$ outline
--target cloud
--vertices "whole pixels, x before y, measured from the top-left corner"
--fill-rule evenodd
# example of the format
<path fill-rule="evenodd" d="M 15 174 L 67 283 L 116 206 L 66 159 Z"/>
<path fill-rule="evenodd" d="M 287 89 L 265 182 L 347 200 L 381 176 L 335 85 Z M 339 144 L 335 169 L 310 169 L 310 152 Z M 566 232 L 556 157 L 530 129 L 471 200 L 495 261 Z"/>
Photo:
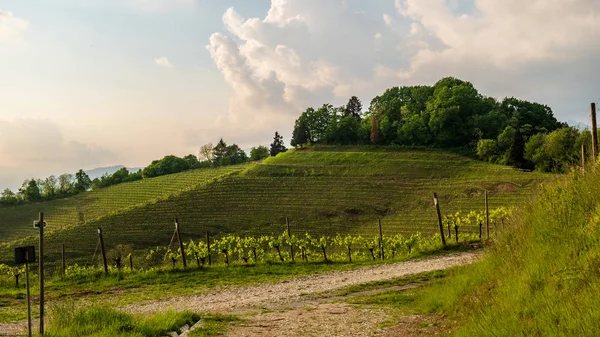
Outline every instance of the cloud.
<path fill-rule="evenodd" d="M 162 67 L 171 68 L 175 67 L 173 65 L 167 57 L 160 57 L 158 58 L 157 58 L 153 61 L 158 65 Z"/>
<path fill-rule="evenodd" d="M 4 11 L 0 10 L 0 42 L 19 38 L 26 29 L 28 28 L 29 24 L 28 22 L 22 19 L 15 17 L 12 12 Z"/>
<path fill-rule="evenodd" d="M 518 0 L 474 0 L 469 8 L 456 1 L 444 0 L 395 0 L 396 13 L 366 13 L 354 10 L 346 1 L 306 0 L 302 1 L 272 0 L 270 9 L 263 18 L 244 18 L 232 7 L 223 14 L 223 21 L 226 31 L 213 34 L 207 47 L 215 64 L 232 90 L 228 113 L 218 119 L 251 129 L 278 130 L 289 136 L 295 118 L 307 107 L 325 103 L 342 104 L 353 94 L 366 101 L 393 85 L 431 84 L 444 76 L 457 76 L 473 82 L 484 94 L 497 97 L 514 96 L 540 101 L 554 107 L 560 117 L 573 113 L 564 101 L 593 95 L 592 88 L 600 71 L 593 59 L 600 51 L 599 37 L 600 27 L 600 2 L 592 0 L 551 1 L 535 0 L 524 3 Z"/>
<path fill-rule="evenodd" d="M 1 185 L 0 189 L 6 187 L 14 187 L 14 183 L 30 177 L 40 177 L 51 174 L 59 174 L 67 168 L 74 172 L 81 168 L 86 169 L 114 163 L 117 158 L 115 154 L 101 147 L 65 139 L 59 125 L 49 120 L 43 119 L 16 119 L 9 121 L 0 119 L 0 171 L 4 177 L 0 182 L 13 185 Z"/>

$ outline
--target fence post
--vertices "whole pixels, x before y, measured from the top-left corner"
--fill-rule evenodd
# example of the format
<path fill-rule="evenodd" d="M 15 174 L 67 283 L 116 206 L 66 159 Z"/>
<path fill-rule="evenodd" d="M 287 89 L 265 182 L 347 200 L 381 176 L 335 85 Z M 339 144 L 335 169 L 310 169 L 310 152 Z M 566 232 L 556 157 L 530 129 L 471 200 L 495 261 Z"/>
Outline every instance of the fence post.
<path fill-rule="evenodd" d="M 207 230 L 206 235 L 206 241 L 208 256 L 208 261 L 209 267 L 212 264 L 211 259 L 210 242 L 209 232 Z"/>
<path fill-rule="evenodd" d="M 133 271 L 133 253 L 130 253 L 129 255 L 129 259 L 130 271 Z"/>
<path fill-rule="evenodd" d="M 290 246 L 291 258 L 292 262 L 295 262 L 294 251 L 293 243 L 291 241 L 291 234 L 289 220 L 287 216 L 286 219 L 286 223 L 288 235 L 288 237 L 290 240 Z"/>
<path fill-rule="evenodd" d="M 379 246 L 381 254 L 381 259 L 384 260 L 384 250 L 383 241 L 382 224 L 381 219 L 378 219 L 379 231 Z"/>
<path fill-rule="evenodd" d="M 179 246 L 182 258 L 183 267 L 186 268 L 187 268 L 187 264 L 186 260 L 184 247 L 183 242 L 181 238 L 180 227 L 179 228 L 178 218 L 175 218 L 175 227 L 179 244 Z"/>
<path fill-rule="evenodd" d="M 436 208 L 439 225 L 442 243 L 444 247 L 446 246 L 446 242 L 445 238 L 444 231 L 441 214 L 440 210 L 439 201 L 437 194 L 438 193 L 434 193 L 434 203 Z"/>
<path fill-rule="evenodd" d="M 598 155 L 598 135 L 597 124 L 596 105 L 595 103 L 591 103 L 591 111 L 592 133 L 592 163 L 596 163 Z"/>
<path fill-rule="evenodd" d="M 582 171 L 585 172 L 585 145 L 586 144 L 582 143 L 581 148 L 581 161 Z"/>
<path fill-rule="evenodd" d="M 108 267 L 107 262 L 105 249 L 103 237 L 102 230 L 99 226 L 98 229 L 98 233 L 100 241 L 101 251 L 102 256 L 103 260 L 104 271 L 107 276 L 108 274 Z"/>
<path fill-rule="evenodd" d="M 39 331 L 40 335 L 44 335 L 44 305 L 45 307 L 44 298 L 44 223 L 44 213 L 40 211 L 39 216 L 39 228 L 40 232 L 39 243 L 39 296 L 40 301 L 39 322 Z"/>
<path fill-rule="evenodd" d="M 489 211 L 488 194 L 486 190 L 485 192 L 485 203 L 486 221 L 487 239 L 491 238 L 490 237 L 489 218 Z"/>

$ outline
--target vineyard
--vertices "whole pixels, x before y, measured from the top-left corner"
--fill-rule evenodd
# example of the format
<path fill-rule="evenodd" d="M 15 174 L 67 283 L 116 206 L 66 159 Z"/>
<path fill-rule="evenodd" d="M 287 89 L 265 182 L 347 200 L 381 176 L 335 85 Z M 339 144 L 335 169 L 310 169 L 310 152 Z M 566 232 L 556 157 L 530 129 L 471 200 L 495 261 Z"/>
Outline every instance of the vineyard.
<path fill-rule="evenodd" d="M 232 235 L 240 237 L 277 237 L 286 227 L 286 217 L 289 221 L 292 235 L 302 239 L 307 232 L 318 238 L 350 235 L 371 238 L 378 234 L 378 219 L 382 220 L 384 234 L 389 237 L 400 235 L 406 239 L 419 232 L 426 238 L 440 231 L 432 201 L 433 191 L 439 194 L 443 215 L 483 211 L 484 193 L 488 192 L 490 209 L 514 206 L 526 199 L 549 175 L 521 171 L 476 161 L 455 154 L 430 150 L 372 151 L 360 148 L 329 148 L 325 147 L 286 152 L 257 165 L 194 171 L 118 186 L 72 198 L 43 204 L 0 209 L 3 245 L 0 251 L 0 262 L 8 263 L 11 258 L 10 247 L 20 244 L 35 244 L 35 237 L 21 239 L 35 233 L 30 223 L 42 209 L 48 217 L 47 254 L 50 260 L 59 260 L 61 245 L 65 244 L 69 257 L 82 257 L 81 263 L 90 263 L 97 245 L 96 227 L 102 227 L 108 251 L 119 245 L 130 245 L 134 251 L 146 251 L 151 248 L 166 247 L 173 233 L 173 219 L 178 216 L 184 241 L 198 241 L 208 233 L 216 239 Z M 478 226 L 464 226 L 464 233 L 478 234 Z"/>

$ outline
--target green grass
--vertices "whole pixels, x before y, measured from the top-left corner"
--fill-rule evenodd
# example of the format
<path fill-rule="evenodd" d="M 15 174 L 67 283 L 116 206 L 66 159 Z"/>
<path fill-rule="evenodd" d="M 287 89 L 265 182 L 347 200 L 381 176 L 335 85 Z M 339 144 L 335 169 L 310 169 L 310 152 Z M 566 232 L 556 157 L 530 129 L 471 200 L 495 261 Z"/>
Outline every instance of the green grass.
<path fill-rule="evenodd" d="M 600 336 L 600 295 L 600 207 L 596 198 L 600 193 L 600 170 L 590 171 L 587 175 L 575 173 L 545 190 L 532 201 L 527 203 L 509 225 L 506 232 L 495 244 L 482 261 L 474 265 L 453 270 L 447 278 L 423 292 L 420 301 L 425 311 L 446 313 L 459 322 L 458 336 Z"/>
<path fill-rule="evenodd" d="M 70 258 L 85 257 L 84 262 L 89 263 L 97 245 L 96 227 L 103 227 L 107 250 L 119 244 L 132 244 L 137 251 L 168 244 L 173 232 L 173 219 L 179 216 L 183 240 L 203 238 L 207 231 L 216 236 L 228 233 L 243 235 L 280 234 L 284 229 L 286 216 L 290 219 L 292 232 L 302 235 L 307 231 L 314 235 L 342 233 L 351 233 L 371 236 L 378 232 L 377 219 L 382 218 L 385 233 L 389 235 L 397 233 L 410 234 L 418 231 L 428 234 L 437 232 L 436 216 L 432 204 L 433 191 L 439 193 L 443 214 L 463 210 L 483 210 L 483 191 L 489 191 L 491 208 L 516 205 L 527 199 L 538 186 L 553 176 L 536 173 L 526 173 L 506 167 L 479 162 L 453 153 L 431 150 L 398 150 L 349 147 L 327 147 L 292 151 L 265 160 L 262 164 L 246 167 L 242 172 L 232 173 L 232 169 L 193 171 L 161 178 L 170 181 L 154 185 L 158 190 L 172 183 L 177 185 L 177 192 L 158 200 L 133 198 L 131 203 L 124 203 L 120 212 L 100 217 L 87 215 L 101 212 L 84 207 L 82 217 L 86 222 L 62 231 L 55 230 L 65 222 L 60 219 L 52 220 L 55 205 L 63 200 L 41 205 L 49 217 L 51 232 L 47 237 L 46 253 L 49 261 L 58 259 L 61 245 L 65 244 Z M 38 210 L 33 205 L 0 210 L 0 222 L 7 221 L 29 227 Z M 125 184 L 114 187 L 113 193 L 99 191 L 123 202 L 132 194 L 146 196 L 146 180 L 136 185 Z M 6 242 L 0 250 L 0 263 L 12 260 L 12 247 L 16 245 L 35 244 L 35 236 L 27 239 Z M 187 176 L 196 184 L 185 188 Z M 7 238 L 14 238 L 18 236 L 14 231 Z M 93 199 L 94 192 L 84 198 Z"/>
<path fill-rule="evenodd" d="M 240 321 L 239 316 L 229 315 L 202 315 L 201 317 L 202 325 L 190 333 L 188 337 L 205 337 L 222 336 L 232 324 Z"/>
<path fill-rule="evenodd" d="M 89 337 L 111 337 L 115 336 L 126 337 L 161 337 L 172 331 L 177 331 L 186 324 L 191 325 L 198 321 L 200 317 L 190 312 L 166 312 L 146 317 L 136 316 L 115 310 L 111 308 L 97 306 L 77 308 L 69 304 L 61 305 L 56 305 L 51 309 L 49 324 L 44 336 L 53 337 L 70 337 L 74 336 Z"/>

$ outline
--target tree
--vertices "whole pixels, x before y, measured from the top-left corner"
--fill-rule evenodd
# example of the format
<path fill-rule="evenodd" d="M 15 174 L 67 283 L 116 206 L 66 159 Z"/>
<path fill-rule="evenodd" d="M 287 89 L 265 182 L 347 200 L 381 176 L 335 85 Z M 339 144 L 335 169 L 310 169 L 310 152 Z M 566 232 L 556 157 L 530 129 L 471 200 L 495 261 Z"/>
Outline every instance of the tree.
<path fill-rule="evenodd" d="M 0 198 L 0 203 L 6 205 L 14 205 L 18 203 L 18 200 L 16 195 L 13 191 L 9 189 L 6 189 L 1 193 Z"/>
<path fill-rule="evenodd" d="M 169 155 L 159 160 L 155 160 L 147 167 L 142 171 L 143 177 L 146 178 L 156 177 L 180 172 L 185 171 L 190 169 L 189 163 L 184 159 L 173 155 Z"/>
<path fill-rule="evenodd" d="M 347 104 L 344 109 L 344 117 L 352 116 L 353 117 L 359 121 L 361 120 L 362 116 L 362 104 L 360 100 L 356 96 L 352 96 Z"/>
<path fill-rule="evenodd" d="M 286 147 L 284 146 L 283 137 L 277 132 L 275 132 L 274 140 L 270 148 L 270 154 L 271 156 L 275 156 L 280 153 L 283 152 L 287 151 Z"/>
<path fill-rule="evenodd" d="M 33 202 L 41 200 L 41 195 L 40 190 L 36 179 L 31 178 L 33 179 L 27 180 L 25 180 L 20 191 L 22 192 L 24 199 L 30 202 Z"/>
<path fill-rule="evenodd" d="M 255 161 L 257 161 L 262 160 L 268 157 L 269 157 L 270 153 L 269 154 L 269 149 L 265 146 L 260 145 L 256 147 L 252 147 L 250 153 L 250 160 Z"/>
<path fill-rule="evenodd" d="M 73 188 L 73 175 L 71 174 L 63 174 L 58 177 L 58 185 L 59 193 L 65 195 L 63 194 L 68 194 L 72 192 Z"/>
<path fill-rule="evenodd" d="M 202 161 L 207 161 L 212 162 L 213 160 L 213 145 L 212 143 L 208 143 L 200 147 L 198 158 Z"/>
<path fill-rule="evenodd" d="M 215 166 L 221 165 L 219 164 L 225 160 L 222 159 L 226 157 L 228 152 L 227 147 L 228 147 L 226 143 L 224 141 L 222 137 L 217 144 L 212 150 L 212 160 Z"/>
<path fill-rule="evenodd" d="M 290 145 L 294 147 L 300 146 L 301 147 L 309 141 L 309 131 L 307 126 L 306 119 L 300 118 L 296 120 Z"/>
<path fill-rule="evenodd" d="M 50 176 L 44 179 L 43 184 L 44 195 L 50 198 L 56 195 L 58 191 L 58 189 L 57 182 L 58 184 L 57 178 L 53 175 Z"/>
<path fill-rule="evenodd" d="M 497 162 L 499 154 L 498 145 L 497 141 L 492 139 L 483 139 L 478 142 L 477 147 L 477 154 L 480 159 L 486 161 L 493 163 Z"/>
<path fill-rule="evenodd" d="M 76 192 L 83 192 L 89 190 L 92 184 L 92 182 L 88 175 L 81 168 L 75 175 L 75 181 L 74 188 Z"/>
<path fill-rule="evenodd" d="M 247 155 L 244 150 L 240 148 L 237 144 L 231 144 L 233 145 L 227 147 L 226 156 L 226 158 L 229 164 L 232 165 L 243 163 L 247 161 L 248 159 Z M 224 166 L 225 164 L 221 165 Z"/>
<path fill-rule="evenodd" d="M 191 169 L 195 169 L 200 168 L 201 165 L 200 162 L 196 156 L 192 154 L 190 154 L 182 158 L 189 163 L 188 164 Z"/>

